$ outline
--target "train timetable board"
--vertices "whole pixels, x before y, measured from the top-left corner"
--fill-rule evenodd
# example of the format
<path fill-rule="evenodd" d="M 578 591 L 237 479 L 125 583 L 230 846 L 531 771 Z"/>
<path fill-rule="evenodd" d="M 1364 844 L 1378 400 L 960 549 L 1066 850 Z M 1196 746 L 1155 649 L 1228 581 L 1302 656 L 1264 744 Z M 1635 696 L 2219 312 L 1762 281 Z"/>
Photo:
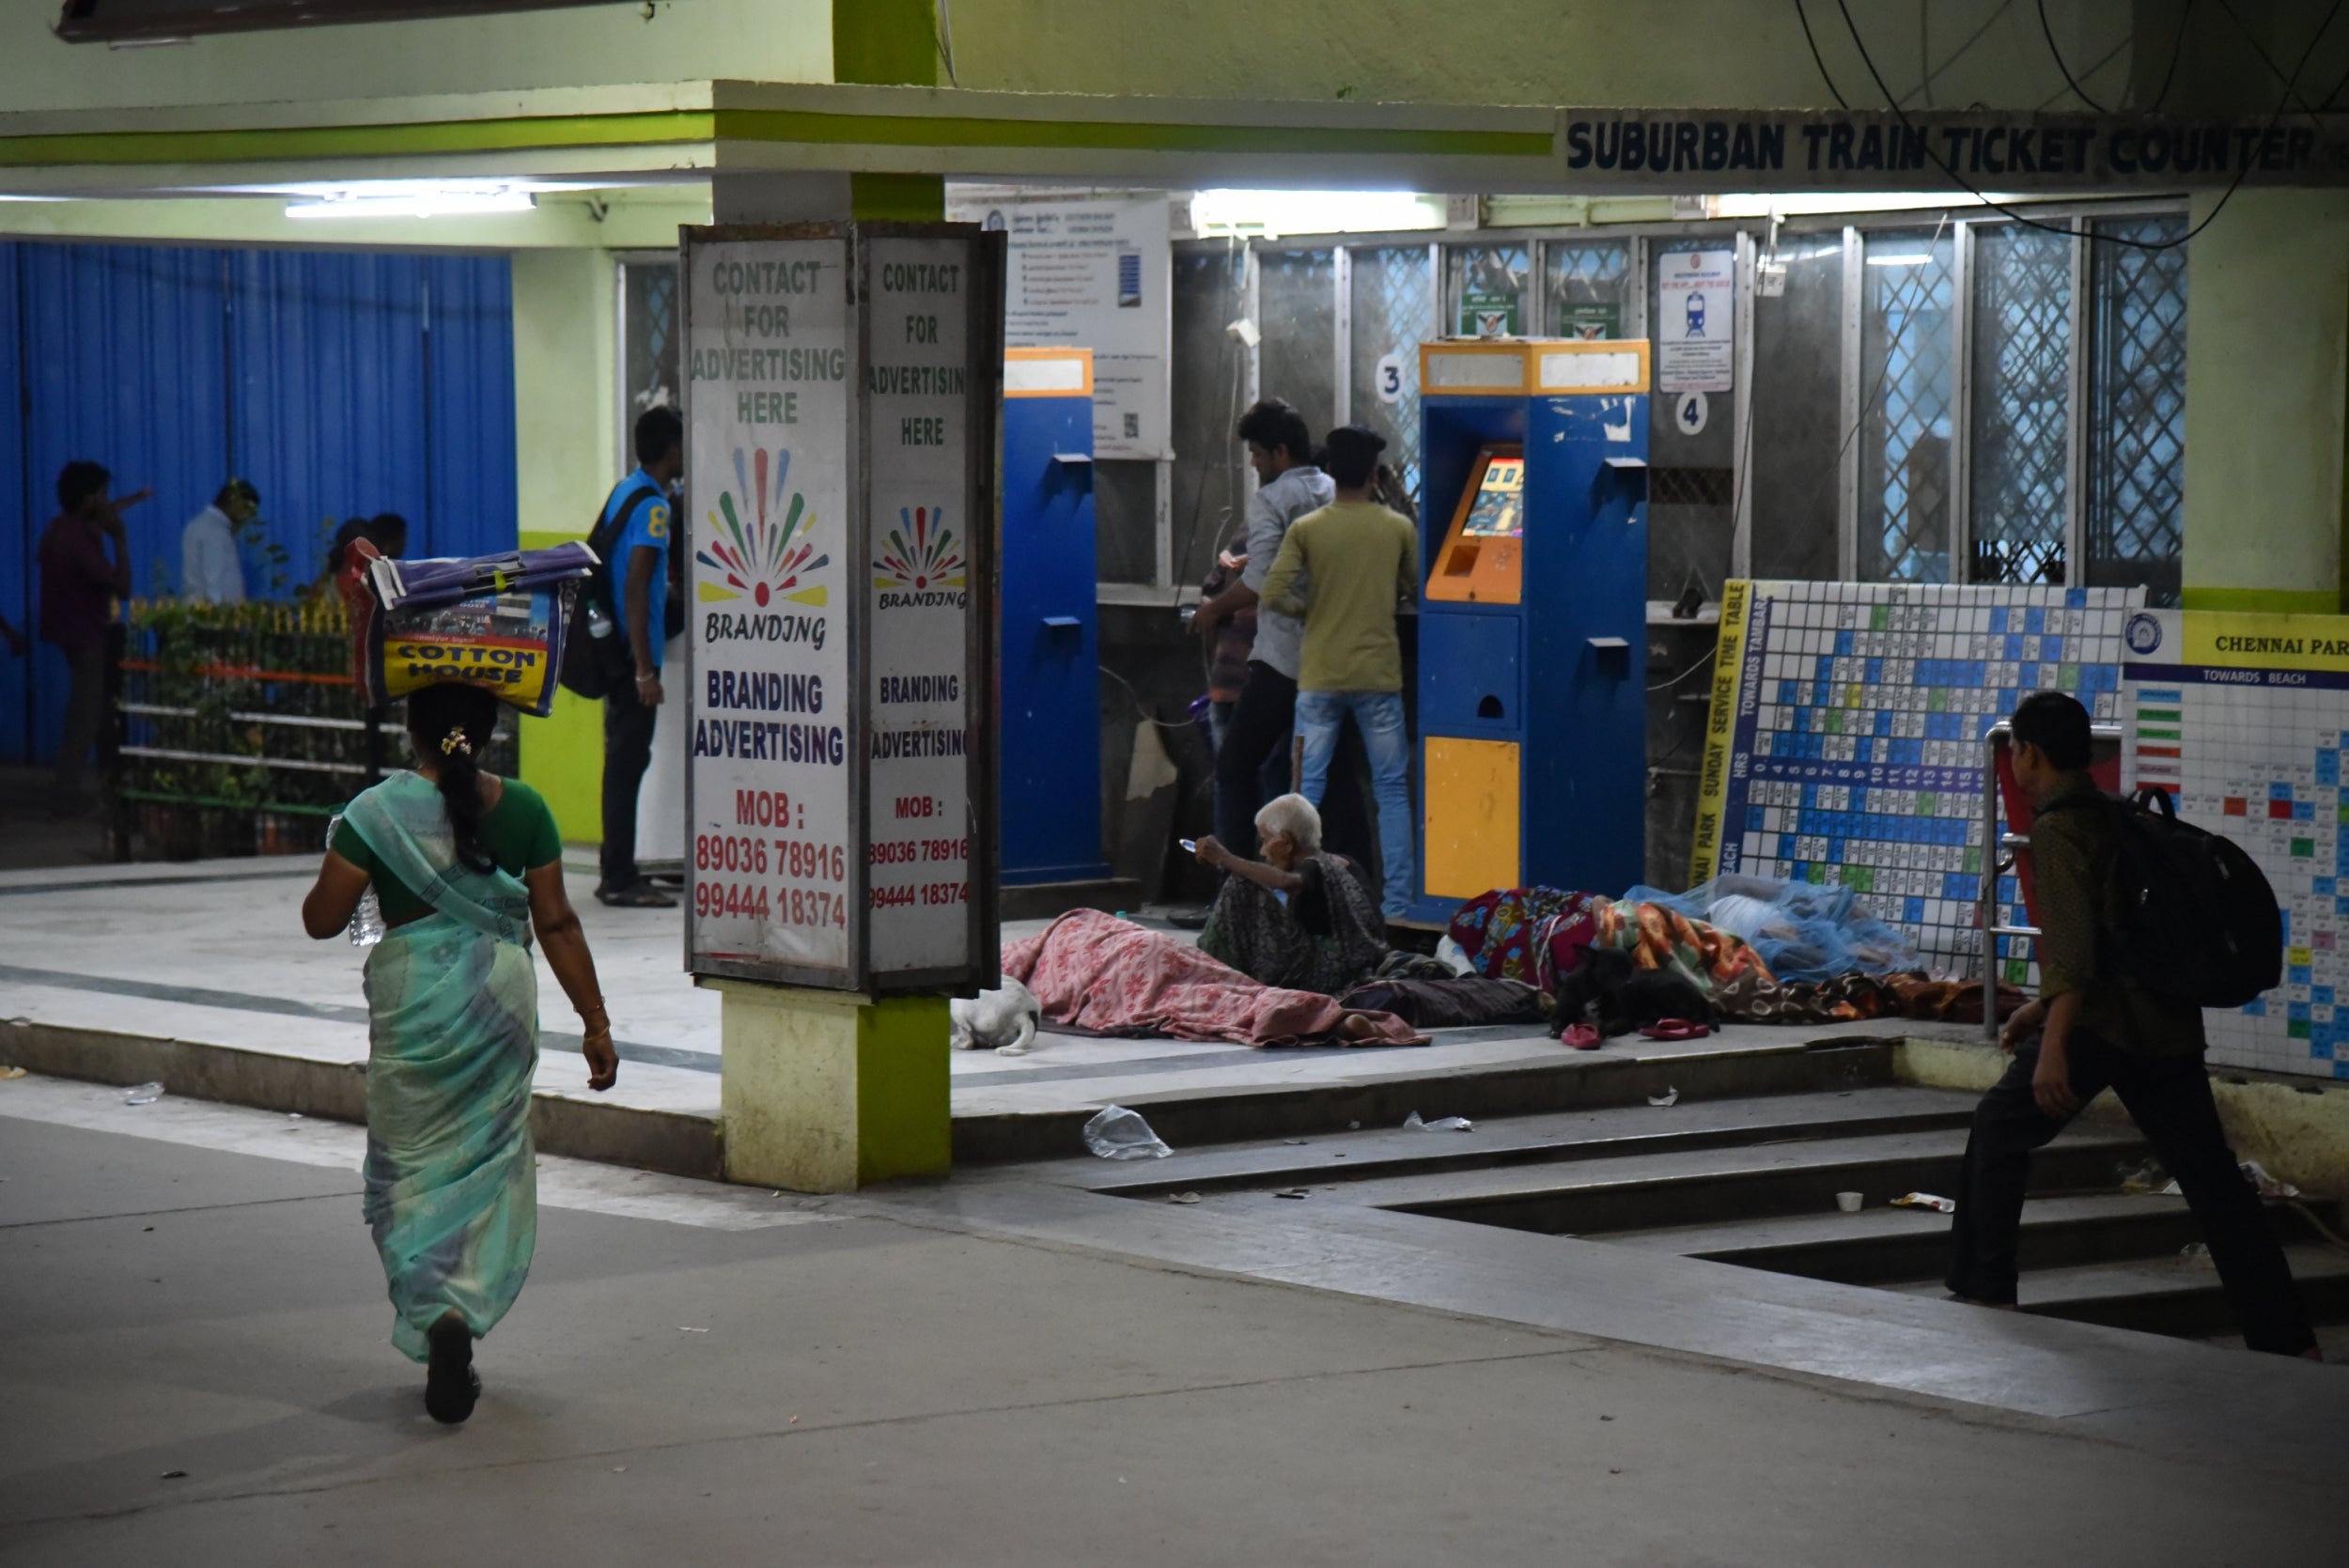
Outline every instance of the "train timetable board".
<path fill-rule="evenodd" d="M 2205 1014 L 2213 1062 L 2248 1068 L 2349 1079 L 2349 1000 L 2336 1005 L 2349 983 L 2349 791 L 2342 787 L 2342 759 L 2349 743 L 2349 617 L 2150 611 L 2130 617 L 2122 681 L 2124 783 L 2171 791 L 2181 818 L 2232 838 L 2262 866 L 2282 907 L 2285 920 L 2284 985 L 2244 1008 Z"/>
<path fill-rule="evenodd" d="M 690 665 L 661 722 L 688 726 L 687 967 L 698 975 L 859 991 L 958 989 L 995 982 L 992 608 L 995 417 L 1001 369 L 1002 241 L 962 225 L 827 224 L 686 229 L 682 253 L 688 373 L 686 499 Z"/>
<path fill-rule="evenodd" d="M 1982 736 L 2027 692 L 2047 687 L 2075 692 L 2099 722 L 2119 722 L 2122 633 L 2141 590 L 2020 586 L 1971 587 L 1756 581 L 1725 585 L 1690 879 L 1731 872 L 1851 886 L 1938 971 L 1973 976 L 1981 968 L 1977 901 L 1983 866 Z M 1999 889 L 2008 924 L 2026 923 L 2012 876 Z"/>

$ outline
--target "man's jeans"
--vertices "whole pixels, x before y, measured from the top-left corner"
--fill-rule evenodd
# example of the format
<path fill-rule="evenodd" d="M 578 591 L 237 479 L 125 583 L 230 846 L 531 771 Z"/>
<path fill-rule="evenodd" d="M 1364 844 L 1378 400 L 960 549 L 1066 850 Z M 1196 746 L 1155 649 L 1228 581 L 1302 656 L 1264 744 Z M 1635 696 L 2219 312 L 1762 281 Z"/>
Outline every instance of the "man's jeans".
<path fill-rule="evenodd" d="M 2186 1197 L 2249 1350 L 2297 1356 L 2316 1343 L 2303 1301 L 2258 1193 L 2240 1172 L 2216 1110 L 2203 1059 L 2151 1057 L 2126 1052 L 2076 1029 L 2067 1049 L 2070 1086 L 2082 1107 L 2109 1086 Z M 1957 1296 L 1998 1306 L 2017 1300 L 2018 1241 L 2032 1152 L 2052 1141 L 2072 1119 L 2051 1117 L 2038 1108 L 2030 1084 L 2039 1060 L 2036 1045 L 2018 1050 L 2011 1066 L 1978 1105 L 1957 1188 L 1949 1289 Z"/>
<path fill-rule="evenodd" d="M 1216 743 L 1214 816 L 1216 837 L 1235 853 L 1251 858 L 1256 853 L 1255 815 L 1268 800 L 1284 792 L 1289 772 L 1296 690 L 1293 680 L 1260 661 L 1251 661 L 1248 678 Z"/>
<path fill-rule="evenodd" d="M 70 680 L 51 797 L 52 809 L 60 815 L 78 811 L 84 803 L 84 773 L 92 749 L 98 747 L 103 756 L 107 749 L 101 744 L 108 711 L 106 691 L 108 676 L 107 650 L 102 642 L 66 651 Z"/>
<path fill-rule="evenodd" d="M 600 855 L 600 889 L 615 893 L 635 886 L 641 877 L 636 858 L 637 817 L 640 784 L 648 766 L 659 709 L 645 705 L 638 697 L 631 672 L 605 696 L 604 736 L 605 749 L 602 780 L 602 840 Z"/>
<path fill-rule="evenodd" d="M 1409 792 L 1410 750 L 1402 695 L 1393 691 L 1299 691 L 1296 701 L 1296 725 L 1303 740 L 1301 794 L 1320 807 L 1344 716 L 1351 711 L 1365 744 L 1377 807 L 1379 846 L 1383 866 L 1382 911 L 1392 920 L 1407 915 L 1416 888 L 1415 825 Z"/>

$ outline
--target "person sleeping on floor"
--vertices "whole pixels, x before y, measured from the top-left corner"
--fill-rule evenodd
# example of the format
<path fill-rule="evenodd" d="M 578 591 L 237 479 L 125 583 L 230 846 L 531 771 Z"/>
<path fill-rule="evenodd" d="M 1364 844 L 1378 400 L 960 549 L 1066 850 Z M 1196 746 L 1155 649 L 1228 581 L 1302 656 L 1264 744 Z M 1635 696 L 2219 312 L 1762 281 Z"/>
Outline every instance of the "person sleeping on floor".
<path fill-rule="evenodd" d="M 1061 916 L 1037 935 L 1005 943 L 1000 967 L 1006 981 L 1025 984 L 1046 1028 L 1090 1033 L 1225 1041 L 1252 1046 L 1313 1044 L 1416 1045 L 1428 1043 L 1420 1028 L 1539 1018 L 1532 988 L 1514 982 L 1455 977 L 1438 960 L 1390 950 L 1375 899 L 1351 862 L 1320 848 L 1320 816 L 1305 798 L 1291 793 L 1268 803 L 1254 819 L 1267 859 L 1245 861 L 1210 837 L 1197 845 L 1198 858 L 1227 875 L 1197 946 L 1097 910 L 1079 909 Z"/>

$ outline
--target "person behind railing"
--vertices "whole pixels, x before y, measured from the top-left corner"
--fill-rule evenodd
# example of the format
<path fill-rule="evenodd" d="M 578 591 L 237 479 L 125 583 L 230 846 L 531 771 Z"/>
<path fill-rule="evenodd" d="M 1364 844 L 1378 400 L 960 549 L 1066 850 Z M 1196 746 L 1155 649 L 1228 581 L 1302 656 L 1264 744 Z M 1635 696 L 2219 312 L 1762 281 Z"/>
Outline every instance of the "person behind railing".
<path fill-rule="evenodd" d="M 2017 1241 L 2032 1152 L 2049 1142 L 2106 1087 L 2114 1091 L 2184 1194 L 2198 1222 L 2249 1349 L 2321 1359 L 2307 1312 L 2256 1190 L 2242 1175 L 2218 1118 L 2203 1061 L 2206 1043 L 2201 1010 L 2191 1001 L 2156 995 L 2123 970 L 2113 949 L 2126 894 L 2118 868 L 2122 828 L 2089 775 L 2092 730 L 2087 709 L 2066 693 L 2040 691 L 2022 700 L 2010 720 L 2014 780 L 2034 804 L 2030 846 L 2039 928 L 2040 998 L 2012 1015 L 2000 1043 L 2016 1059 L 1977 1108 L 1960 1177 L 1948 1287 L 1958 1300 L 2010 1310 L 2017 1303 Z"/>
<path fill-rule="evenodd" d="M 330 543 L 323 568 L 312 591 L 314 596 L 332 599 L 336 592 L 335 583 L 348 561 L 350 544 L 363 537 L 375 547 L 378 555 L 396 560 L 404 557 L 410 534 L 406 519 L 396 513 L 382 513 L 371 518 L 350 518 L 338 526 Z"/>
<path fill-rule="evenodd" d="M 186 522 L 181 536 L 181 597 L 193 602 L 230 605 L 243 603 L 247 596 L 243 568 L 239 550 L 240 533 L 257 516 L 261 500 L 257 488 L 241 478 L 231 477 L 223 485 L 212 503 Z"/>
<path fill-rule="evenodd" d="M 55 482 L 60 512 L 48 525 L 39 542 L 41 638 L 58 647 L 69 662 L 70 684 L 52 794 L 52 812 L 61 818 L 80 815 L 89 803 L 83 797 L 83 775 L 91 749 L 100 743 L 110 677 L 109 637 L 118 631 L 118 604 L 132 594 L 132 574 L 121 512 L 152 495 L 147 488 L 118 500 L 109 498 L 110 473 L 95 461 L 67 462 Z"/>

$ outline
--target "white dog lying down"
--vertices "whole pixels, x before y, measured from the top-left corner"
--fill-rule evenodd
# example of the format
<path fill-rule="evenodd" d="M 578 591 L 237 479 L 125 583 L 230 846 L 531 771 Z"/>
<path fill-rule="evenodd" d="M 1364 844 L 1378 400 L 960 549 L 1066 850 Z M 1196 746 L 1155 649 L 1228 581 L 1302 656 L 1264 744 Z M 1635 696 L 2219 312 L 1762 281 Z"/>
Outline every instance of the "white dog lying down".
<path fill-rule="evenodd" d="M 1007 979 L 1002 988 L 981 992 L 975 999 L 953 999 L 950 1002 L 952 1047 L 957 1050 L 989 1047 L 1006 1057 L 1026 1054 L 1032 1049 L 1041 1015 L 1040 1003 L 1027 986 L 1018 979 Z"/>

